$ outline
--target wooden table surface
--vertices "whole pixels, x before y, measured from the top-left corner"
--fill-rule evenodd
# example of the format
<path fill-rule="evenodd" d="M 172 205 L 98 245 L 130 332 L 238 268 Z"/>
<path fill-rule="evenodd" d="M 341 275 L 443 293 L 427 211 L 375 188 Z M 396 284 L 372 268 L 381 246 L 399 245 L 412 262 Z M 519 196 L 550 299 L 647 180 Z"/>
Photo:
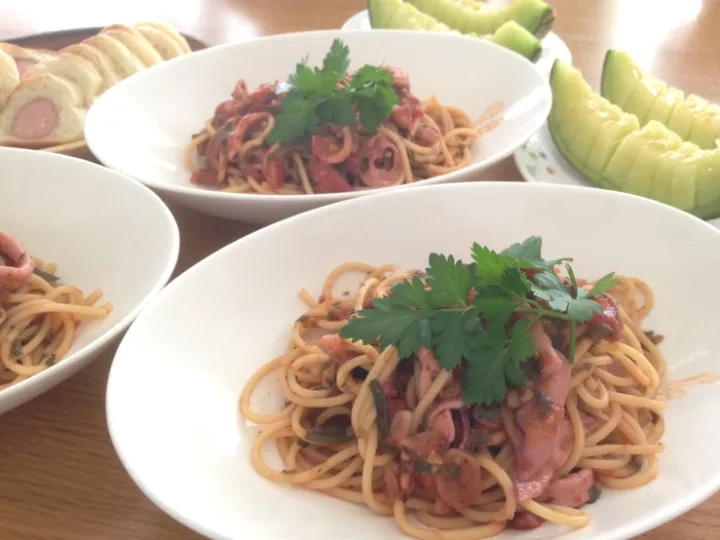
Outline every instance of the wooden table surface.
<path fill-rule="evenodd" d="M 146 499 L 124 471 L 112 447 L 106 428 L 104 401 L 107 374 L 114 351 L 114 346 L 90 367 L 48 393 L 0 417 L 0 540 L 190 540 L 201 538 L 173 521 Z M 720 102 L 720 2 L 713 0 L 550 0 L 558 13 L 554 31 L 568 43 L 577 64 L 592 84 L 597 85 L 606 48 L 615 47 L 630 51 L 644 68 L 687 91 Z M 164 20 L 210 45 L 281 32 L 340 27 L 347 18 L 365 7 L 362 0 L 66 0 L 9 0 L 0 3 L 0 40 L 43 32 L 153 19 Z M 182 246 L 176 274 L 252 230 L 246 225 L 207 217 L 172 206 L 181 230 Z M 720 538 L 720 494 L 692 511 L 640 538 L 647 540 L 708 540 Z M 521 179 L 511 160 L 506 160 L 481 177 L 514 180 Z"/>

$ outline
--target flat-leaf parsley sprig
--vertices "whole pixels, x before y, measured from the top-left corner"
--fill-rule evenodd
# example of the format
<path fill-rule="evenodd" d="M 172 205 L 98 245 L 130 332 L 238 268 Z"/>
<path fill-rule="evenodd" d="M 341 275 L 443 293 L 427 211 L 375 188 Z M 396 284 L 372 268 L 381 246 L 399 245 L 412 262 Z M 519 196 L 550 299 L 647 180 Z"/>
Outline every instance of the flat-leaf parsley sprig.
<path fill-rule="evenodd" d="M 267 138 L 267 144 L 282 144 L 302 141 L 316 133 L 321 125 L 354 126 L 359 123 L 372 134 L 387 120 L 398 101 L 398 94 L 392 86 L 392 74 L 380 66 L 364 65 L 347 80 L 347 71 L 350 64 L 348 47 L 339 39 L 335 39 L 320 68 L 314 68 L 307 65 L 307 58 L 297 65 L 295 71 L 287 80 L 290 88 L 280 101 L 282 110 L 275 118 L 275 126 Z"/>
<path fill-rule="evenodd" d="M 476 243 L 472 248 L 473 263 L 467 265 L 453 257 L 433 253 L 429 257 L 426 285 L 418 276 L 394 285 L 389 295 L 373 300 L 371 308 L 358 311 L 339 332 L 341 337 L 367 343 L 377 343 L 381 347 L 395 346 L 401 358 L 417 354 L 422 347 L 433 349 L 440 366 L 449 371 L 460 364 L 464 366 L 463 390 L 465 402 L 489 404 L 503 400 L 509 387 L 518 387 L 528 381 L 521 364 L 535 355 L 530 327 L 542 317 L 560 319 L 568 322 L 570 330 L 570 363 L 575 344 L 576 325 L 590 320 L 594 313 L 602 313 L 602 306 L 594 299 L 618 283 L 612 273 L 603 277 L 588 291 L 578 286 L 569 259 L 545 260 L 541 257 L 542 239 L 533 236 L 498 253 Z M 559 264 L 564 264 L 568 277 L 566 281 L 554 271 Z"/>

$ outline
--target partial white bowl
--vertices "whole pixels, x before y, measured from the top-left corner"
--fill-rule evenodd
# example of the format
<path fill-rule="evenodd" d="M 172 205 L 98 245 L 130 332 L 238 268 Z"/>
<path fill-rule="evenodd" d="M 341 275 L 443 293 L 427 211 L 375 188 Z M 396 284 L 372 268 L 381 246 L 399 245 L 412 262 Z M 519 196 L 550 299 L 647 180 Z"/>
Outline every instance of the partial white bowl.
<path fill-rule="evenodd" d="M 546 122 L 540 130 L 518 148 L 514 154 L 514 159 L 518 169 L 526 182 L 578 186 L 597 187 L 589 181 L 572 165 L 563 158 L 554 143 Z M 720 229 L 720 217 L 707 221 L 712 225 Z"/>
<path fill-rule="evenodd" d="M 167 207 L 152 191 L 114 171 L 79 159 L 41 151 L 0 148 L 0 228 L 15 237 L 30 255 L 59 264 L 58 274 L 65 283 L 78 286 L 87 294 L 98 288 L 104 291 L 103 301 L 113 304 L 113 310 L 105 319 L 84 322 L 79 328 L 77 339 L 64 359 L 46 370 L 0 392 L 0 414 L 28 401 L 74 374 L 93 359 L 132 322 L 142 308 L 168 281 L 178 259 L 179 235 L 177 224 Z"/>
<path fill-rule="evenodd" d="M 473 241 L 499 249 L 532 235 L 543 236 L 546 257 L 573 256 L 577 275 L 593 279 L 612 271 L 645 279 L 655 292 L 656 305 L 647 324 L 666 335 L 663 345 L 671 379 L 718 371 L 720 312 L 708 299 L 719 298 L 720 232 L 694 217 L 653 201 L 619 193 L 585 188 L 488 182 L 427 187 L 386 193 L 326 207 L 271 225 L 217 252 L 175 280 L 144 311 L 123 340 L 112 366 L 107 391 L 107 418 L 114 446 L 133 479 L 156 504 L 182 523 L 213 539 L 314 540 L 403 539 L 392 518 L 379 517 L 363 507 L 304 490 L 272 484 L 257 474 L 250 464 L 250 446 L 258 430 L 239 416 L 238 398 L 250 375 L 286 348 L 292 323 L 305 309 L 296 292 L 302 287 L 317 295 L 328 272 L 342 262 L 394 263 L 408 268 L 423 268 L 431 251 L 467 258 Z M 666 411 L 665 452 L 660 455 L 660 475 L 649 486 L 629 491 L 605 491 L 599 502 L 586 508 L 592 524 L 575 532 L 546 525 L 533 532 L 505 533 L 499 538 L 590 540 L 617 540 L 631 538 L 684 512 L 719 488 L 720 393 L 716 384 L 689 388 L 687 397 L 669 402 Z M 254 405 L 260 411 L 283 406 L 279 388 L 270 383 Z"/>
<path fill-rule="evenodd" d="M 509 155 L 540 127 L 550 112 L 551 96 L 548 83 L 525 59 L 491 43 L 456 35 L 428 34 L 410 31 L 344 32 L 337 30 L 280 35 L 211 48 L 164 63 L 126 79 L 101 96 L 90 109 L 85 125 L 85 138 L 92 152 L 107 166 L 126 173 L 178 203 L 210 215 L 259 223 L 268 223 L 329 203 L 370 194 L 373 190 L 337 194 L 303 195 L 264 195 L 224 193 L 192 186 L 184 162 L 184 152 L 193 134 L 199 131 L 221 101 L 227 99 L 238 79 L 245 78 L 250 89 L 261 83 L 286 79 L 306 54 L 311 64 L 319 64 L 335 38 L 340 38 L 349 46 L 353 70 L 366 63 L 377 65 L 382 62 L 403 68 L 409 73 L 414 93 L 423 98 L 433 91 L 442 103 L 462 108 L 474 119 L 479 119 L 488 108 L 499 101 L 504 102 L 504 123 L 475 142 L 471 166 L 452 173 L 392 189 L 405 190 L 412 186 L 470 179 L 479 171 Z"/>
<path fill-rule="evenodd" d="M 542 39 L 542 51 L 540 56 L 534 63 L 536 69 L 548 77 L 555 59 L 560 59 L 568 63 L 572 63 L 572 55 L 566 43 L 556 33 L 550 32 Z M 371 30 L 373 29 L 370 23 L 369 15 L 367 9 L 357 13 L 348 19 L 341 28 L 343 30 Z"/>

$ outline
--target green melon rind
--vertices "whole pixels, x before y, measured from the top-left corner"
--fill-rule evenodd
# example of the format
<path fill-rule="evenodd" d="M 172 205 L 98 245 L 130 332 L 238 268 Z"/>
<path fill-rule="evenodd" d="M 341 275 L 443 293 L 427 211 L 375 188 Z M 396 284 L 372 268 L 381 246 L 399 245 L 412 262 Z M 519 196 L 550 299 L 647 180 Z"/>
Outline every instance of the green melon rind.
<path fill-rule="evenodd" d="M 368 11 L 370 23 L 373 28 L 424 30 L 435 31 L 441 33 L 452 32 L 451 28 L 441 23 L 432 17 L 420 11 L 412 5 L 401 0 L 368 0 Z"/>
<path fill-rule="evenodd" d="M 601 96 L 622 109 L 630 97 L 643 75 L 628 55 L 621 51 L 610 49 L 606 53 L 603 63 L 601 78 Z"/>
<path fill-rule="evenodd" d="M 704 150 L 693 143 L 684 141 L 674 132 L 658 121 L 650 121 L 643 127 L 634 115 L 620 111 L 616 105 L 593 93 L 578 71 L 567 63 L 556 60 L 551 71 L 550 82 L 553 92 L 553 105 L 548 121 L 548 126 L 552 139 L 561 155 L 592 183 L 601 187 L 648 197 L 684 210 L 703 219 L 711 219 L 720 216 L 720 148 Z M 593 126 L 602 126 L 597 134 L 589 133 Z M 598 158 L 597 153 L 604 153 L 604 158 Z"/>
<path fill-rule="evenodd" d="M 513 51 L 519 54 L 534 63 L 540 56 L 542 52 L 542 44 L 540 40 L 534 36 L 524 28 L 514 21 L 508 21 L 503 24 L 492 34 L 484 37 L 489 41 Z"/>
<path fill-rule="evenodd" d="M 442 33 L 457 31 L 442 23 L 433 17 L 419 10 L 411 4 L 400 0 L 368 0 L 368 9 L 371 26 L 375 28 L 382 28 L 432 31 Z M 540 40 L 517 23 L 513 21 L 508 21 L 498 27 L 494 34 L 483 36 L 475 34 L 464 34 L 470 37 L 485 39 L 515 52 L 531 61 L 537 61 L 542 51 L 542 45 Z"/>
<path fill-rule="evenodd" d="M 606 53 L 603 65 L 601 88 L 601 95 L 627 112 L 636 115 L 643 125 L 652 120 L 657 120 L 678 134 L 683 140 L 694 143 L 702 149 L 712 150 L 718 146 L 717 142 L 720 137 L 720 106 L 695 95 L 684 96 L 683 92 L 654 77 L 647 75 L 635 64 L 630 55 L 623 51 L 611 49 Z"/>
<path fill-rule="evenodd" d="M 444 24 L 463 33 L 472 33 L 480 35 L 487 35 L 492 34 L 506 22 L 515 21 L 535 36 L 541 38 L 549 32 L 555 18 L 554 10 L 543 0 L 514 0 L 508 5 L 501 7 L 474 7 L 455 0 L 407 0 L 410 4 L 414 5 L 417 9 Z"/>
<path fill-rule="evenodd" d="M 613 178 L 608 178 L 603 173 L 624 136 L 638 127 L 638 122 L 602 98 L 593 93 L 578 71 L 569 64 L 556 60 L 551 71 L 550 82 L 553 92 L 553 104 L 548 122 L 549 131 L 562 156 L 591 182 L 602 187 L 612 186 L 613 189 L 620 190 L 621 186 L 616 184 Z M 619 140 L 602 140 L 604 134 L 612 134 L 612 128 L 607 128 L 595 135 L 585 151 L 580 153 L 573 148 L 581 138 L 582 130 L 586 127 L 588 118 L 592 115 L 600 116 L 605 115 L 618 127 Z M 601 156 L 600 148 L 605 148 Z"/>

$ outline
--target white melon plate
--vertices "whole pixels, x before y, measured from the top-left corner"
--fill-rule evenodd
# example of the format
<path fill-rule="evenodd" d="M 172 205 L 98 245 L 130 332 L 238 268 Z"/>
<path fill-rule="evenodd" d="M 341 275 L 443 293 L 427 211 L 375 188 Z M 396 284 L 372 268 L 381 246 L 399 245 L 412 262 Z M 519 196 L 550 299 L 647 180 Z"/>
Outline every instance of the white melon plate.
<path fill-rule="evenodd" d="M 542 52 L 540 57 L 535 63 L 538 70 L 544 74 L 549 75 L 551 69 L 555 59 L 560 59 L 571 64 L 572 58 L 571 53 L 567 45 L 557 34 L 550 32 L 542 41 Z M 355 14 L 344 23 L 340 30 L 372 30 L 367 9 Z"/>
<path fill-rule="evenodd" d="M 546 122 L 541 129 L 535 134 L 514 153 L 515 162 L 522 176 L 527 182 L 596 187 L 590 182 L 576 169 L 562 157 L 554 144 Z M 720 228 L 720 218 L 707 221 L 714 226 Z"/>

